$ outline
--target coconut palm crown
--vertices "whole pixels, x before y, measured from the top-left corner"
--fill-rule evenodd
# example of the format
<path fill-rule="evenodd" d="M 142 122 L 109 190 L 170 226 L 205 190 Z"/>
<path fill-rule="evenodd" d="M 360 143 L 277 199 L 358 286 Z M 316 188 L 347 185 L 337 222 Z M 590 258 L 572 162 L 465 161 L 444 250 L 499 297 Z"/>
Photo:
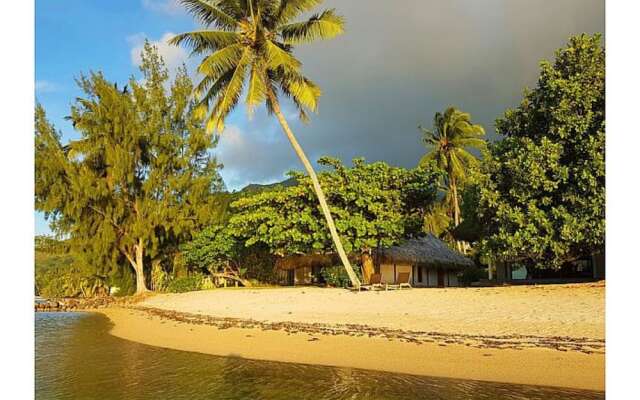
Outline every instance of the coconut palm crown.
<path fill-rule="evenodd" d="M 292 55 L 293 45 L 308 43 L 318 39 L 331 39 L 344 31 L 344 20 L 331 9 L 325 10 L 299 22 L 293 22 L 296 18 L 318 6 L 323 0 L 181 0 L 182 4 L 204 25 L 203 29 L 176 35 L 169 43 L 176 45 L 184 44 L 192 49 L 192 55 L 206 55 L 197 70 L 204 77 L 194 90 L 199 102 L 198 111 L 202 117 L 207 116 L 207 130 L 222 132 L 225 119 L 238 103 L 246 86 L 245 102 L 250 113 L 258 105 L 265 102 L 268 110 L 273 113 L 278 89 L 293 101 L 298 109 L 301 119 L 307 120 L 309 111 L 316 111 L 321 91 L 317 85 L 301 73 L 301 62 Z"/>
<path fill-rule="evenodd" d="M 429 130 L 419 126 L 423 136 L 423 141 L 428 150 L 419 163 L 423 164 L 433 161 L 446 173 L 446 180 L 447 192 L 444 201 L 450 205 L 449 211 L 456 227 L 460 222 L 460 213 L 458 187 L 467 179 L 467 171 L 478 163 L 478 159 L 468 151 L 469 147 L 481 150 L 487 146 L 484 138 L 485 132 L 482 126 L 471 123 L 471 115 L 449 106 L 444 113 L 437 112 L 434 117 L 433 130 Z M 459 244 L 459 248 L 464 247 Z"/>

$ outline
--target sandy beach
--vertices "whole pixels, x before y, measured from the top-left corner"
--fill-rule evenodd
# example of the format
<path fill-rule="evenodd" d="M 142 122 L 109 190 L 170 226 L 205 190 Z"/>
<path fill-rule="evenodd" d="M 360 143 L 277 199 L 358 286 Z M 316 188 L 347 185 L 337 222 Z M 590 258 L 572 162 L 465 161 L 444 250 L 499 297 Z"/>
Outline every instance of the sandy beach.
<path fill-rule="evenodd" d="M 132 308 L 110 308 L 102 311 L 113 321 L 112 335 L 156 346 L 224 356 L 369 369 L 421 375 L 598 390 L 604 390 L 604 283 L 590 284 L 472 288 L 418 289 L 398 291 L 353 293 L 345 290 L 304 287 L 268 289 L 229 289 L 151 296 Z"/>

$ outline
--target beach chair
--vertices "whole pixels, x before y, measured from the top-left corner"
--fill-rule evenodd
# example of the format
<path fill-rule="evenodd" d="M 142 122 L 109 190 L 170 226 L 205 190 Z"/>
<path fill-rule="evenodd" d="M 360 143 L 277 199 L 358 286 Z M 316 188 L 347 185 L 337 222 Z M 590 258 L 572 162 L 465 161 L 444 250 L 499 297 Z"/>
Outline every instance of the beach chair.
<path fill-rule="evenodd" d="M 404 272 L 397 274 L 397 278 L 395 283 L 393 284 L 387 284 L 386 287 L 388 289 L 396 289 L 400 290 L 404 287 L 408 288 L 412 288 L 409 281 L 410 281 L 410 273 Z"/>
<path fill-rule="evenodd" d="M 374 290 L 379 288 L 383 288 L 381 274 L 373 273 L 369 279 L 369 283 L 360 285 L 360 289 L 369 290 Z"/>

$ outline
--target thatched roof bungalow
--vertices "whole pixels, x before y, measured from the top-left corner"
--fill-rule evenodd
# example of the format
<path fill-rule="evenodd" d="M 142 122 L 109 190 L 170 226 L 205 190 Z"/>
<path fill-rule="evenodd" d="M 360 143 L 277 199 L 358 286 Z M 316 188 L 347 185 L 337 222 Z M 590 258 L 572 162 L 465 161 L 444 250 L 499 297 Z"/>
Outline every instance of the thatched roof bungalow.
<path fill-rule="evenodd" d="M 474 265 L 472 261 L 451 248 L 445 242 L 430 234 L 421 238 L 409 239 L 396 246 L 382 249 L 372 255 L 375 262 L 375 271 L 381 274 L 383 282 L 390 283 L 395 283 L 399 273 L 409 272 L 412 285 L 417 286 L 431 287 L 458 286 L 457 274 L 463 269 Z M 340 265 L 340 261 L 336 254 L 311 254 L 309 255 L 294 255 L 281 258 L 276 263 L 276 269 L 280 277 L 280 281 L 285 284 L 305 284 L 322 283 L 321 271 L 323 267 Z M 353 257 L 352 262 L 356 263 L 360 261 Z"/>
<path fill-rule="evenodd" d="M 446 243 L 431 234 L 424 237 L 409 239 L 398 245 L 383 249 L 378 254 L 378 271 L 382 276 L 383 282 L 394 283 L 397 279 L 399 273 L 408 272 L 413 286 L 434 287 L 458 286 L 458 274 L 461 270 L 474 265 L 473 261 L 452 249 Z"/>

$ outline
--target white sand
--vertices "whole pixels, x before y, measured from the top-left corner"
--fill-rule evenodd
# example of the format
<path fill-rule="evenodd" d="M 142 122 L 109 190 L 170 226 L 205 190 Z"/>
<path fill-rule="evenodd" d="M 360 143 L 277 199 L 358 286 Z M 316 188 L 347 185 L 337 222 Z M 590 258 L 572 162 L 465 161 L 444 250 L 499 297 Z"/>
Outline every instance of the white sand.
<path fill-rule="evenodd" d="M 156 295 L 142 302 L 141 306 L 199 314 L 274 322 L 293 322 L 339 324 L 358 324 L 387 328 L 455 334 L 500 336 L 505 335 L 550 336 L 562 336 L 578 338 L 604 339 L 604 328 L 605 292 L 604 283 L 563 285 L 517 286 L 481 288 L 416 289 L 397 291 L 383 291 L 354 293 L 346 290 L 309 287 L 263 289 L 220 289 L 180 294 L 168 294 Z"/>

